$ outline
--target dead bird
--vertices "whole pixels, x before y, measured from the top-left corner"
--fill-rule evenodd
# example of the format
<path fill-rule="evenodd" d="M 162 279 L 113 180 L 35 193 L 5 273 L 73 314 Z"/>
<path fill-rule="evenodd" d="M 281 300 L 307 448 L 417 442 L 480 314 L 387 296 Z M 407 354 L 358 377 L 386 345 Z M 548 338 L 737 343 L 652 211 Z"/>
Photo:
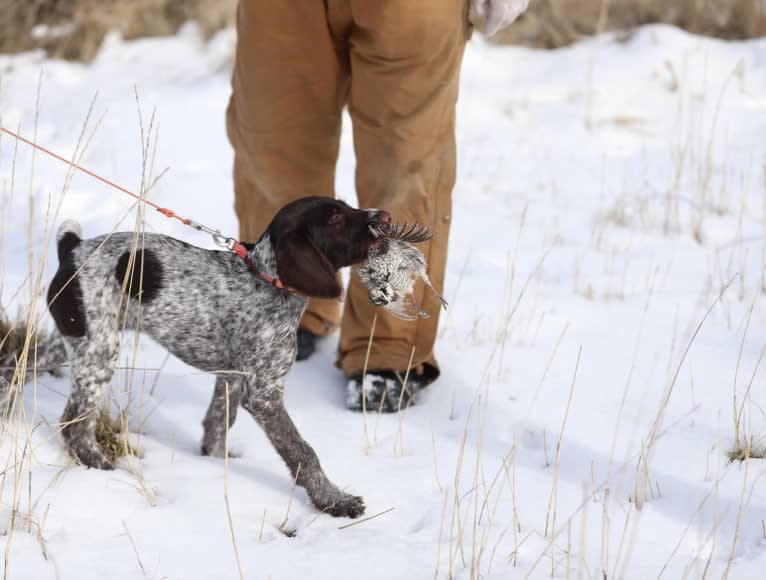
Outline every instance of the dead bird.
<path fill-rule="evenodd" d="M 428 241 L 434 235 L 424 226 L 417 223 L 411 225 L 405 224 L 383 224 L 379 229 L 380 236 L 377 242 L 370 247 L 367 258 L 357 271 L 361 280 L 367 288 L 370 301 L 374 304 L 381 306 L 392 315 L 405 320 L 413 320 L 419 317 L 426 318 L 430 315 L 415 301 L 413 292 L 418 278 L 422 279 L 424 283 L 446 308 L 447 303 L 434 289 L 427 274 L 427 263 L 423 254 L 411 244 Z"/>

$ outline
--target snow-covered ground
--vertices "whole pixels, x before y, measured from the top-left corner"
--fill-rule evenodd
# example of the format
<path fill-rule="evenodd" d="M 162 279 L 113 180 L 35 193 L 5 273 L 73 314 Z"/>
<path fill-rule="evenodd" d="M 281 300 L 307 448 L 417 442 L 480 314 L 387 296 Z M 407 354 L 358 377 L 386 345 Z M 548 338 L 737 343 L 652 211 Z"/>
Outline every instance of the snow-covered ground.
<path fill-rule="evenodd" d="M 735 446 L 734 414 L 741 415 L 740 439 L 762 444 L 766 433 L 766 381 L 759 364 L 766 344 L 766 185 L 766 41 L 727 43 L 656 25 L 625 39 L 609 35 L 555 51 L 492 47 L 475 37 L 466 52 L 459 109 L 459 178 L 455 190 L 450 262 L 438 352 L 444 375 L 402 416 L 364 416 L 344 410 L 344 380 L 333 364 L 334 339 L 324 341 L 316 357 L 293 367 L 286 390 L 287 408 L 333 480 L 366 498 L 368 516 L 394 509 L 357 525 L 317 513 L 301 489 L 294 491 L 286 469 L 254 422 L 242 415 L 231 433 L 231 447 L 242 455 L 229 463 L 228 478 L 231 530 L 225 507 L 223 461 L 198 456 L 202 420 L 213 380 L 171 358 L 148 340 L 140 343 L 133 382 L 132 420 L 144 457 L 109 473 L 74 467 L 63 451 L 55 428 L 68 392 L 68 378 L 41 377 L 25 389 L 25 416 L 6 425 L 1 446 L 0 540 L 8 578 L 235 578 L 238 574 L 232 532 L 245 578 L 716 578 L 761 579 L 766 569 L 766 471 L 763 460 L 729 463 L 726 453 Z M 157 128 L 153 175 L 170 168 L 149 195 L 153 200 L 228 233 L 237 232 L 232 206 L 231 153 L 223 130 L 233 32 L 225 32 L 206 44 L 187 26 L 177 37 L 125 43 L 112 37 L 90 66 L 45 60 L 39 53 L 0 58 L 0 120 L 54 149 L 71 157 L 93 95 L 97 94 L 86 137 L 100 120 L 82 164 L 136 191 L 142 184 L 142 148 L 138 107 L 146 137 Z M 0 142 L 0 303 L 12 314 L 29 307 L 28 264 L 48 252 L 43 281 L 56 269 L 45 216 L 59 203 L 67 167 L 3 136 Z M 75 216 L 88 236 L 133 227 L 132 200 L 84 175 L 75 175 L 55 221 Z M 149 211 L 147 228 L 212 248 L 211 239 Z M 345 123 L 337 191 L 354 202 L 351 132 Z M 114 400 L 125 405 L 127 372 L 115 377 Z M 123 366 L 134 365 L 128 339 Z"/>

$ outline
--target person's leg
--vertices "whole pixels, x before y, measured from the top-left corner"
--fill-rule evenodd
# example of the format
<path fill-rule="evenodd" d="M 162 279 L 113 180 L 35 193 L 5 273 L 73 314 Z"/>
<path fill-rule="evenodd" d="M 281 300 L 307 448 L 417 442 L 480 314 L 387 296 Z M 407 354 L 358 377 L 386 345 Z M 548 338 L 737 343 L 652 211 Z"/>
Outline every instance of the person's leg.
<path fill-rule="evenodd" d="M 264 0 L 240 0 L 237 17 L 237 45 L 232 85 L 232 95 L 227 112 L 227 131 L 235 153 L 234 170 L 235 208 L 240 224 L 240 238 L 255 243 L 280 207 L 293 200 L 307 195 L 334 196 L 335 166 L 338 154 L 342 109 L 348 92 L 348 66 L 345 42 L 340 41 L 344 19 L 343 12 L 322 2 L 272 2 Z M 327 335 L 340 321 L 339 301 L 334 300 L 312 300 L 300 326 L 316 335 Z"/>
<path fill-rule="evenodd" d="M 451 213 L 451 193 L 455 180 L 456 150 L 454 132 L 459 73 L 465 42 L 470 34 L 466 0 L 392 0 L 373 2 L 351 0 L 354 23 L 350 49 L 351 79 L 349 107 L 354 127 L 354 140 L 357 163 L 356 183 L 360 206 L 384 208 L 392 213 L 395 221 L 421 222 L 435 234 L 430 242 L 417 245 L 428 261 L 430 278 L 437 292 L 442 293 Z M 425 384 L 439 375 L 433 351 L 441 304 L 419 283 L 414 299 L 432 316 L 415 321 L 401 321 L 379 310 L 367 369 L 406 371 L 414 345 L 412 376 Z M 338 363 L 348 377 L 358 375 L 363 369 L 374 311 L 364 286 L 352 275 L 342 321 Z"/>

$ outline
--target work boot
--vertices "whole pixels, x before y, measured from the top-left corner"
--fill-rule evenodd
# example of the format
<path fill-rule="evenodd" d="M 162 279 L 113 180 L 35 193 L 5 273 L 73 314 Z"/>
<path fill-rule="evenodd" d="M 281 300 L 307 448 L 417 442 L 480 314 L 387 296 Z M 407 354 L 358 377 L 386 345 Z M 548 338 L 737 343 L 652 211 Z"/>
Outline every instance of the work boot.
<path fill-rule="evenodd" d="M 318 336 L 306 330 L 299 328 L 297 334 L 297 350 L 296 361 L 302 361 L 307 359 L 316 351 L 316 344 L 319 338 Z"/>
<path fill-rule="evenodd" d="M 413 371 L 409 372 L 406 386 L 403 390 L 404 372 L 385 370 L 368 371 L 363 380 L 361 374 L 350 376 L 348 382 L 346 403 L 347 409 L 359 411 L 364 410 L 371 412 L 395 412 L 415 404 L 415 393 L 422 389 L 425 385 Z"/>

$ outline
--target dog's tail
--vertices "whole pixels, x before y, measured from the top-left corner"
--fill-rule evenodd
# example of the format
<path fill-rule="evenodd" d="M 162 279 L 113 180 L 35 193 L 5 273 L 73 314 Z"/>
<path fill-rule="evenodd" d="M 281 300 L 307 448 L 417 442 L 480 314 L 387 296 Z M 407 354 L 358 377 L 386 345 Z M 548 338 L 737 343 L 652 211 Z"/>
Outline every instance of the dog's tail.
<path fill-rule="evenodd" d="M 57 234 L 58 252 L 59 263 L 63 261 L 81 241 L 82 231 L 80 224 L 74 220 L 65 220 L 60 226 Z"/>

